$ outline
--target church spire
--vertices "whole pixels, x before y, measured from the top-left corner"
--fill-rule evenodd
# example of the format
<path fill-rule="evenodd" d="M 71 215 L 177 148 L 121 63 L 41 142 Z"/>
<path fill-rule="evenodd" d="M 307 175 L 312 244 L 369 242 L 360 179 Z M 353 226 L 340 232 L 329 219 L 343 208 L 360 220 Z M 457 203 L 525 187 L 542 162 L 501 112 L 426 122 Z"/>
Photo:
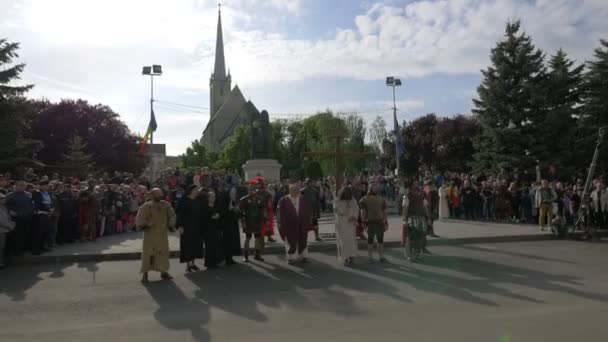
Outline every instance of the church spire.
<path fill-rule="evenodd" d="M 218 16 L 217 33 L 216 42 L 215 61 L 215 65 L 213 75 L 214 78 L 219 79 L 226 79 L 226 71 L 224 53 L 224 49 L 222 29 L 221 18 L 221 5 L 218 5 Z"/>

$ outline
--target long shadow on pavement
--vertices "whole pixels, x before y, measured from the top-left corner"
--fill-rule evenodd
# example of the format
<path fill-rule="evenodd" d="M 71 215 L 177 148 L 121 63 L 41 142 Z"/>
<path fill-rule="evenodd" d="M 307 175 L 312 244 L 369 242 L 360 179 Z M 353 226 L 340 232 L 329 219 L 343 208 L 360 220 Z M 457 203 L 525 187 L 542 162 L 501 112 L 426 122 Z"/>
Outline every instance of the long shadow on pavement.
<path fill-rule="evenodd" d="M 541 300 L 520 294 L 506 289 L 498 284 L 510 284 L 547 291 L 560 292 L 591 300 L 602 301 L 608 301 L 608 295 L 584 291 L 573 287 L 582 284 L 583 279 L 579 277 L 566 275 L 557 275 L 531 269 L 491 262 L 473 258 L 451 255 L 436 255 L 426 256 L 415 264 L 410 264 L 403 259 L 401 250 L 395 249 L 389 249 L 386 254 L 391 256 L 394 262 L 386 265 L 375 263 L 357 263 L 354 268 L 359 271 L 409 284 L 417 289 L 455 298 L 460 300 L 487 306 L 498 306 L 497 302 L 480 297 L 479 294 L 489 294 L 536 303 L 545 303 Z M 451 272 L 458 272 L 468 275 L 464 277 L 447 274 Z M 322 252 L 328 255 L 336 255 L 331 252 Z"/>
<path fill-rule="evenodd" d="M 568 260 L 562 259 L 553 258 L 545 257 L 539 255 L 535 255 L 526 253 L 517 252 L 495 249 L 487 248 L 478 246 L 468 245 L 453 245 L 456 247 L 468 250 L 487 253 L 500 254 L 516 257 L 524 258 L 542 261 L 546 261 L 562 263 L 571 264 L 577 264 L 576 262 Z"/>
<path fill-rule="evenodd" d="M 364 311 L 357 306 L 355 298 L 346 290 L 384 295 L 403 302 L 412 302 L 398 293 L 399 289 L 381 280 L 362 274 L 340 269 L 316 260 L 307 265 L 291 266 L 275 258 L 269 258 L 268 262 L 234 266 L 229 269 L 220 269 L 190 274 L 186 277 L 199 288 L 194 295 L 211 306 L 250 320 L 263 322 L 269 319 L 260 309 L 262 306 L 279 309 L 283 307 L 301 311 L 327 311 L 341 316 L 366 315 Z M 319 297 L 314 297 L 319 291 L 322 293 Z"/>
<path fill-rule="evenodd" d="M 26 270 L 20 267 L 13 267 L 0 271 L 0 275 L 5 280 L 0 282 L 0 294 L 5 294 L 13 301 L 24 301 L 26 298 L 26 293 L 39 282 L 45 279 L 40 275 L 43 273 L 50 273 L 49 278 L 60 278 L 64 276 L 63 270 L 73 265 L 70 263 L 62 263 L 64 264 L 40 265 L 35 265 Z M 6 281 L 6 279 L 10 279 L 10 281 Z"/>
<path fill-rule="evenodd" d="M 168 328 L 174 330 L 189 330 L 195 341 L 204 342 L 210 341 L 210 335 L 206 328 L 209 321 L 210 313 L 209 305 L 202 302 L 198 298 L 189 299 L 172 280 L 168 282 L 153 282 L 144 285 L 146 289 L 160 307 L 154 312 L 154 317 L 159 323 Z"/>
<path fill-rule="evenodd" d="M 608 294 L 602 294 L 589 292 L 581 290 L 565 285 L 566 284 L 575 286 L 583 284 L 583 278 L 574 276 L 553 274 L 526 268 L 485 261 L 468 257 L 449 255 L 434 255 L 421 259 L 420 264 L 444 270 L 448 270 L 462 272 L 481 279 L 475 280 L 464 281 L 464 286 L 469 285 L 474 290 L 474 286 L 493 283 L 508 283 L 546 291 L 558 292 L 568 294 L 586 299 L 604 302 L 608 300 Z M 412 272 L 417 272 L 423 276 L 425 271 L 416 269 Z"/>

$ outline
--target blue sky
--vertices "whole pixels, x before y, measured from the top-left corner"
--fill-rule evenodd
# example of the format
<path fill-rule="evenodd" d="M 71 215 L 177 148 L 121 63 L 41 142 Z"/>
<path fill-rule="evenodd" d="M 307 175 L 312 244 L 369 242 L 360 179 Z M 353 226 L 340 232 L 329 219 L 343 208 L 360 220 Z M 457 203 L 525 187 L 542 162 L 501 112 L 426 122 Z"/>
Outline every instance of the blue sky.
<path fill-rule="evenodd" d="M 297 117 L 329 108 L 335 111 L 359 112 L 369 124 L 379 114 L 389 120 L 393 94 L 384 84 L 385 75 L 401 76 L 405 85 L 397 90 L 399 120 L 409 120 L 429 112 L 445 115 L 468 113 L 480 78 L 479 70 L 487 66 L 490 49 L 502 35 L 506 20 L 518 18 L 537 46 L 549 54 L 561 47 L 580 62 L 589 59 L 600 38 L 608 38 L 608 7 L 605 0 L 387 0 L 383 1 L 327 0 L 224 0 L 222 9 L 227 64 L 232 73 L 233 81 L 261 109 L 267 109 L 273 118 Z M 140 75 L 141 66 L 154 63 L 163 65 L 165 74 L 155 81 L 155 96 L 159 101 L 155 110 L 159 126 L 154 141 L 166 143 L 170 154 L 179 154 L 195 139 L 199 138 L 209 118 L 208 81 L 212 70 L 217 16 L 217 1 L 205 0 L 0 0 L 0 32 L 10 40 L 21 42 L 21 60 L 28 64 L 22 81 L 37 84 L 29 96 L 52 99 L 81 98 L 110 105 L 135 132 L 145 132 L 149 111 L 149 80 Z M 169 105 L 165 102 L 180 103 L 194 107 Z"/>

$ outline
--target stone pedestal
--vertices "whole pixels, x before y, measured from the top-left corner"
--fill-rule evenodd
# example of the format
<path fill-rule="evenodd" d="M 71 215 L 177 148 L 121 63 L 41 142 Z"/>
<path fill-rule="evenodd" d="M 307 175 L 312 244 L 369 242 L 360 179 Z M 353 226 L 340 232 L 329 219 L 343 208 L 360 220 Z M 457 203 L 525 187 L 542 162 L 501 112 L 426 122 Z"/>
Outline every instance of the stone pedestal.
<path fill-rule="evenodd" d="M 249 160 L 242 166 L 245 174 L 245 180 L 249 180 L 257 176 L 262 176 L 265 180 L 273 182 L 280 180 L 280 172 L 282 165 L 277 162 L 279 161 L 272 159 L 252 159 L 254 160 Z"/>

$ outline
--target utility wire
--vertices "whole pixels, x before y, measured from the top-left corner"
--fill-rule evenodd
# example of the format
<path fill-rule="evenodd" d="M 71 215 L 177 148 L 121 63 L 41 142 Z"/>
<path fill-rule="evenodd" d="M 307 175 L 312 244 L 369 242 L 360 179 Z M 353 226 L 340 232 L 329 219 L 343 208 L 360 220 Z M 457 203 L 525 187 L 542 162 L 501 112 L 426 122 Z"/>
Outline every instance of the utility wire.
<path fill-rule="evenodd" d="M 204 111 L 194 110 L 185 108 L 175 107 L 170 106 L 162 104 L 157 104 L 155 108 L 158 108 L 162 110 L 176 111 L 177 112 L 183 113 L 202 114 L 208 115 L 209 113 Z"/>
<path fill-rule="evenodd" d="M 206 107 L 196 106 L 184 104 L 173 102 L 161 100 L 155 100 L 155 102 L 163 104 L 166 104 L 175 106 L 191 108 L 198 109 L 209 109 L 209 107 Z"/>

